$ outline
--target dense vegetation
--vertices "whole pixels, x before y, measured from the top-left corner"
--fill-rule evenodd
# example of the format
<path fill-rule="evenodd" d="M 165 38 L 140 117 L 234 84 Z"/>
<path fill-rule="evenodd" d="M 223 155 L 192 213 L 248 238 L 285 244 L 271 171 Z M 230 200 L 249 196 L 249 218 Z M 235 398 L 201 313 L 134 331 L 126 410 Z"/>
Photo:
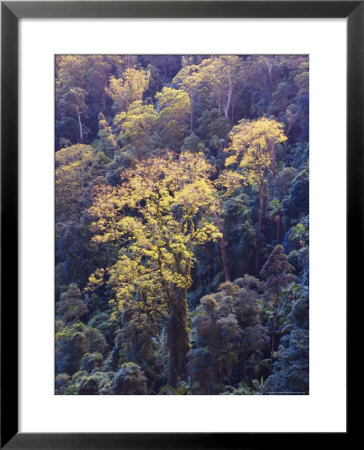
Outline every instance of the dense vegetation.
<path fill-rule="evenodd" d="M 308 247 L 309 243 L 308 166 L 308 56 L 101 56 L 66 55 L 56 57 L 56 394 L 308 394 Z"/>

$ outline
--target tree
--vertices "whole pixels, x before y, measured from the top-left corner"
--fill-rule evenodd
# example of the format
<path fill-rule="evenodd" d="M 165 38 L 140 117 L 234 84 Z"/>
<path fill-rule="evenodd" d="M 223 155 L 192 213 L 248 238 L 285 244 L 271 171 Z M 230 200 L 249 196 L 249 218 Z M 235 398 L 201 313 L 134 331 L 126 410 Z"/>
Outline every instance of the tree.
<path fill-rule="evenodd" d="M 156 100 L 158 101 L 157 108 L 159 112 L 158 120 L 162 135 L 165 143 L 170 149 L 175 150 L 179 147 L 183 139 L 186 135 L 188 118 L 190 114 L 191 107 L 191 103 L 188 95 L 185 91 L 177 90 L 170 88 L 164 87 L 162 91 L 156 94 Z"/>
<path fill-rule="evenodd" d="M 266 363 L 265 359 L 269 344 L 269 339 L 266 328 L 261 325 L 260 311 L 257 292 L 259 285 L 259 280 L 253 277 L 245 275 L 244 278 L 238 278 L 233 283 L 227 282 L 220 284 L 217 294 L 210 294 L 202 297 L 192 320 L 192 328 L 195 348 L 189 351 L 189 374 L 193 382 L 199 382 L 199 393 L 216 394 L 222 388 L 221 383 L 229 385 L 233 384 L 233 379 L 237 382 L 251 382 L 253 378 L 262 375 Z"/>
<path fill-rule="evenodd" d="M 308 170 L 309 169 L 305 168 L 298 173 L 292 181 L 289 193 L 283 200 L 283 205 L 284 213 L 289 216 L 296 219 L 308 214 L 309 210 L 309 175 Z"/>
<path fill-rule="evenodd" d="M 68 91 L 73 88 L 77 88 L 86 89 L 87 73 L 89 65 L 88 58 L 83 55 L 60 55 L 56 57 L 57 73 L 57 89 L 60 93 L 60 97 Z"/>
<path fill-rule="evenodd" d="M 82 358 L 87 353 L 104 353 L 107 348 L 106 342 L 103 336 L 99 331 L 89 327 L 87 327 L 82 323 L 78 322 L 68 326 L 66 326 L 56 333 L 56 373 L 67 373 L 71 375 L 79 370 Z"/>
<path fill-rule="evenodd" d="M 81 117 L 81 115 L 87 113 L 88 107 L 86 101 L 87 92 L 83 88 L 76 87 L 72 88 L 65 93 L 59 103 L 64 115 L 70 114 L 71 115 L 76 114 L 78 120 L 79 128 L 80 141 L 83 142 L 83 127 Z"/>
<path fill-rule="evenodd" d="M 169 384 L 175 387 L 179 379 L 186 379 L 186 355 L 189 350 L 187 292 L 192 283 L 191 271 L 195 261 L 194 248 L 219 238 L 220 233 L 210 218 L 214 202 L 214 187 L 209 178 L 213 169 L 200 154 L 183 153 L 177 158 L 175 154 L 169 153 L 165 156 L 140 162 L 134 170 L 129 170 L 124 173 L 125 181 L 121 186 L 114 188 L 106 187 L 100 191 L 91 210 L 96 219 L 93 225 L 95 242 L 113 242 L 120 247 L 119 258 L 116 264 L 108 269 L 109 281 L 115 291 L 119 309 L 123 309 L 125 302 L 134 298 L 137 293 L 144 297 L 149 297 L 164 304 L 168 311 L 167 329 L 169 354 L 168 367 Z"/>
<path fill-rule="evenodd" d="M 148 87 L 150 73 L 148 71 L 133 69 L 135 68 L 127 68 L 124 72 L 121 78 L 115 78 L 113 75 L 110 79 L 109 87 L 105 89 L 107 94 L 114 102 L 113 109 L 117 112 L 125 111 L 134 101 L 141 100 L 144 92 Z"/>
<path fill-rule="evenodd" d="M 199 66 L 195 65 L 187 65 L 180 70 L 173 80 L 173 83 L 185 90 L 188 94 L 190 98 L 191 109 L 190 116 L 190 128 L 191 134 L 193 131 L 194 123 L 193 112 L 194 108 L 194 104 L 196 93 L 202 81 L 202 75 L 199 70 Z"/>
<path fill-rule="evenodd" d="M 115 376 L 113 384 L 111 388 L 111 393 L 114 395 L 142 395 L 147 393 L 147 381 L 140 368 L 137 364 L 131 362 L 122 364 L 120 369 Z"/>
<path fill-rule="evenodd" d="M 69 215 L 77 210 L 77 202 L 81 197 L 90 176 L 88 170 L 91 166 L 93 158 L 93 147 L 82 144 L 78 144 L 59 150 L 56 154 L 55 158 L 56 166 L 56 174 L 55 188 L 57 201 L 56 208 L 56 213 L 59 218 Z"/>
<path fill-rule="evenodd" d="M 120 132 L 118 138 L 124 145 L 130 143 L 133 151 L 139 162 L 147 155 L 153 141 L 153 132 L 155 128 L 157 120 L 157 113 L 155 110 L 153 105 L 143 105 L 141 101 L 139 100 L 132 103 L 126 112 L 123 112 L 115 116 L 114 120 L 114 124 Z"/>
<path fill-rule="evenodd" d="M 249 121 L 243 119 L 233 128 L 230 134 L 230 142 L 225 151 L 231 155 L 227 157 L 225 164 L 227 166 L 235 165 L 243 175 L 244 179 L 247 184 L 257 184 L 259 189 L 259 209 L 257 233 L 257 246 L 255 262 L 255 273 L 258 270 L 261 244 L 261 231 L 264 214 L 266 193 L 265 195 L 264 183 L 270 170 L 274 178 L 275 172 L 275 162 L 279 143 L 284 143 L 287 139 L 283 131 L 283 125 L 275 120 L 263 117 L 257 120 Z"/>
<path fill-rule="evenodd" d="M 234 96 L 239 84 L 243 85 L 245 81 L 242 59 L 237 56 L 229 55 L 222 56 L 205 59 L 200 63 L 202 80 L 208 87 L 210 93 L 210 97 L 218 107 L 219 115 L 223 108 L 224 116 L 226 121 L 233 120 L 234 113 L 233 112 Z"/>
<path fill-rule="evenodd" d="M 288 285 L 294 281 L 296 277 L 292 273 L 294 269 L 287 261 L 287 255 L 285 255 L 283 247 L 281 245 L 277 245 L 268 258 L 261 271 L 261 275 L 266 279 L 265 288 L 265 294 L 267 298 L 272 305 L 272 313 L 273 317 L 271 349 L 272 355 L 276 348 L 276 344 L 275 340 L 277 325 L 277 314 L 279 309 L 283 291 Z"/>
<path fill-rule="evenodd" d="M 296 174 L 296 170 L 292 167 L 285 167 L 277 174 L 272 183 L 273 190 L 273 194 L 275 198 L 270 202 L 269 207 L 269 217 L 274 220 L 276 224 L 276 228 L 277 244 L 278 244 L 282 241 L 284 232 L 283 227 L 283 223 L 282 219 L 283 209 L 282 201 L 288 193 L 291 183 Z"/>
<path fill-rule="evenodd" d="M 223 226 L 221 219 L 221 211 L 223 211 L 223 205 L 225 200 L 241 185 L 242 177 L 239 173 L 229 170 L 224 170 L 220 175 L 215 181 L 215 186 L 218 191 L 213 211 L 214 216 L 216 225 L 221 235 L 218 241 L 220 249 L 222 263 L 225 277 L 225 281 L 230 281 L 230 275 L 228 270 L 227 259 L 226 251 L 227 243 L 224 239 Z"/>
<path fill-rule="evenodd" d="M 95 111 L 105 111 L 106 107 L 106 94 L 105 90 L 108 86 L 110 76 L 115 72 L 115 68 L 123 64 L 122 59 L 116 55 L 93 55 L 89 57 L 91 65 L 87 74 L 88 91 L 91 97 L 96 100 L 98 109 Z"/>
<path fill-rule="evenodd" d="M 294 302 L 291 313 L 288 317 L 290 332 L 282 337 L 277 353 L 276 360 L 273 365 L 273 373 L 267 379 L 264 384 L 264 394 L 290 393 L 309 394 L 309 333 L 308 329 L 309 323 L 309 314 L 308 287 L 303 287 L 300 292 L 298 299 Z"/>
<path fill-rule="evenodd" d="M 62 320 L 66 324 L 78 320 L 89 312 L 86 305 L 83 300 L 81 292 L 78 287 L 76 283 L 71 283 L 67 291 L 61 294 L 60 299 L 57 305 L 57 311 Z"/>
<path fill-rule="evenodd" d="M 115 137 L 112 131 L 112 129 L 109 125 L 104 115 L 100 111 L 99 118 L 99 125 L 98 138 L 97 147 L 99 147 L 101 151 L 103 151 L 106 156 L 110 158 L 114 158 L 113 157 L 118 148 L 117 142 Z"/>

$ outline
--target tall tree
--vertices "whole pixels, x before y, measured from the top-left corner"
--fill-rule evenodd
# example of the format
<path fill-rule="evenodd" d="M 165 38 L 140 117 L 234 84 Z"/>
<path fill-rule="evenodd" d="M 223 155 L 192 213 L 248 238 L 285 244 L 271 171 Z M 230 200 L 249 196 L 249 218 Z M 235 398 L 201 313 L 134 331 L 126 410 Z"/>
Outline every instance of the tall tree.
<path fill-rule="evenodd" d="M 245 77 L 243 67 L 243 60 L 237 56 L 229 55 L 223 55 L 225 56 L 214 57 L 203 60 L 200 65 L 200 71 L 202 80 L 209 90 L 211 98 L 217 106 L 220 114 L 223 108 L 224 116 L 226 121 L 233 120 L 233 106 L 235 94 L 239 85 L 241 88 L 245 81 Z"/>
<path fill-rule="evenodd" d="M 61 55 L 56 57 L 56 63 L 58 68 L 57 72 L 57 76 L 58 86 L 61 92 L 61 95 L 65 94 L 68 91 L 73 88 L 77 88 L 86 89 L 87 85 L 87 77 L 86 77 L 89 65 L 89 61 L 87 57 L 83 55 Z"/>
<path fill-rule="evenodd" d="M 242 184 L 242 176 L 235 171 L 229 170 L 224 170 L 215 181 L 215 186 L 217 190 L 217 194 L 215 197 L 215 204 L 213 209 L 213 213 L 216 225 L 221 235 L 218 240 L 223 268 L 225 277 L 225 281 L 230 281 L 230 276 L 228 268 L 226 249 L 228 244 L 224 238 L 223 222 L 221 219 L 221 211 L 223 211 L 224 205 L 224 201 L 231 196 L 234 191 Z"/>
<path fill-rule="evenodd" d="M 127 68 L 124 72 L 121 78 L 111 77 L 109 87 L 105 89 L 107 94 L 114 102 L 113 108 L 118 112 L 125 111 L 134 101 L 141 100 L 144 92 L 148 87 L 150 74 L 148 71 L 133 69 L 135 68 Z"/>
<path fill-rule="evenodd" d="M 271 350 L 272 354 L 276 349 L 277 345 L 276 345 L 277 315 L 280 305 L 283 291 L 288 285 L 294 281 L 296 277 L 292 273 L 294 269 L 287 261 L 287 255 L 285 255 L 283 247 L 281 245 L 277 245 L 272 252 L 261 270 L 261 274 L 265 279 L 265 293 L 272 305 L 273 315 Z"/>
<path fill-rule="evenodd" d="M 88 171 L 92 163 L 93 157 L 93 147 L 82 144 L 78 144 L 59 150 L 56 154 L 56 168 L 55 193 L 57 201 L 56 204 L 56 214 L 58 218 L 64 217 L 68 218 L 70 214 L 76 211 L 78 205 L 77 203 L 82 196 L 86 184 L 90 179 L 90 175 Z"/>
<path fill-rule="evenodd" d="M 188 94 L 190 98 L 191 107 L 190 118 L 190 130 L 192 134 L 194 127 L 194 117 L 193 115 L 195 98 L 197 91 L 202 81 L 202 75 L 199 70 L 199 66 L 195 65 L 187 65 L 180 70 L 173 80 L 173 83 L 185 90 Z"/>
<path fill-rule="evenodd" d="M 135 170 L 127 170 L 124 174 L 126 181 L 121 186 L 114 188 L 105 187 L 98 195 L 91 210 L 96 219 L 93 225 L 95 233 L 94 242 L 113 242 L 120 247 L 118 262 L 108 270 L 111 283 L 116 293 L 116 299 L 121 309 L 127 298 L 132 299 L 137 292 L 156 298 L 160 298 L 168 310 L 167 330 L 169 355 L 168 362 L 168 382 L 173 386 L 177 385 L 178 380 L 187 380 L 187 366 L 186 355 L 189 350 L 187 292 L 192 283 L 191 271 L 195 261 L 194 252 L 195 247 L 219 238 L 220 234 L 210 217 L 214 203 L 215 190 L 210 179 L 212 168 L 200 154 L 193 154 L 186 152 L 177 157 L 172 152 L 163 157 L 140 162 Z"/>
<path fill-rule="evenodd" d="M 190 115 L 191 105 L 188 94 L 184 91 L 164 87 L 162 91 L 156 94 L 157 106 L 159 113 L 158 121 L 165 144 L 172 150 L 177 150 L 186 134 L 188 119 Z"/>
<path fill-rule="evenodd" d="M 110 158 L 113 158 L 118 148 L 115 135 L 113 134 L 112 129 L 109 125 L 104 115 L 100 111 L 99 118 L 99 124 L 98 139 L 97 143 L 93 144 L 95 148 L 100 148 L 101 152 L 102 150 L 106 156 Z"/>
<path fill-rule="evenodd" d="M 283 125 L 275 120 L 263 117 L 254 121 L 241 120 L 232 130 L 230 134 L 230 142 L 225 151 L 232 154 L 226 158 L 226 166 L 236 165 L 241 172 L 247 184 L 257 184 L 259 189 L 259 209 L 257 233 L 257 245 L 255 263 L 255 272 L 258 272 L 261 243 L 261 232 L 265 208 L 265 198 L 266 196 L 264 184 L 269 170 L 275 175 L 275 163 L 278 145 L 288 140 L 283 131 Z"/>
<path fill-rule="evenodd" d="M 157 121 L 157 113 L 155 110 L 153 105 L 143 105 L 141 101 L 139 100 L 132 103 L 126 112 L 123 112 L 115 116 L 114 121 L 114 125 L 119 131 L 118 139 L 125 145 L 130 143 L 133 151 L 139 162 L 147 155 L 153 141 L 153 134 Z"/>
<path fill-rule="evenodd" d="M 88 108 L 86 101 L 87 92 L 83 88 L 75 87 L 77 88 L 72 88 L 65 93 L 60 101 L 60 105 L 63 111 L 64 115 L 70 114 L 71 115 L 76 115 L 78 120 L 79 128 L 80 142 L 83 143 L 83 126 L 81 116 L 87 112 Z"/>

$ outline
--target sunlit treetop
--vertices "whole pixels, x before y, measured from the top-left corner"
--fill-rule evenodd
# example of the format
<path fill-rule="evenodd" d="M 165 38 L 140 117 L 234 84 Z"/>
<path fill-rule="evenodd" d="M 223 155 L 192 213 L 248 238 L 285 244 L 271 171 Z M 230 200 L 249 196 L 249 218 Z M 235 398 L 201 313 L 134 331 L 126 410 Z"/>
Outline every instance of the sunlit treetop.
<path fill-rule="evenodd" d="M 141 100 L 137 100 L 131 104 L 127 111 L 117 114 L 114 119 L 114 125 L 119 132 L 118 138 L 124 145 L 130 143 L 136 156 L 139 161 L 145 156 L 149 156 L 147 152 L 152 142 L 153 134 L 157 119 L 157 113 L 153 105 L 143 105 Z"/>
<path fill-rule="evenodd" d="M 141 283 L 171 293 L 169 300 L 173 302 L 172 293 L 177 289 L 187 289 L 192 285 L 191 270 L 195 259 L 193 250 L 197 246 L 219 238 L 220 234 L 211 217 L 215 202 L 216 190 L 210 178 L 213 168 L 201 154 L 182 153 L 179 157 L 175 153 L 170 152 L 163 157 L 155 158 L 140 162 L 135 169 L 127 170 L 124 174 L 125 182 L 115 188 L 107 187 L 101 188 L 90 211 L 96 220 L 91 226 L 95 234 L 93 241 L 100 243 L 112 243 L 120 247 L 119 262 L 109 270 L 110 279 L 117 293 L 117 298 L 121 301 L 134 293 L 136 288 Z"/>
<path fill-rule="evenodd" d="M 105 90 L 107 94 L 114 102 L 114 109 L 117 111 L 122 111 L 127 109 L 134 101 L 141 100 L 144 92 L 148 87 L 150 74 L 149 71 L 139 70 L 133 68 L 129 68 L 124 71 L 122 78 L 111 77 L 109 87 Z"/>
<path fill-rule="evenodd" d="M 92 163 L 94 155 L 94 149 L 90 146 L 81 144 L 77 144 L 58 151 L 55 156 L 56 168 L 55 186 L 57 202 L 57 210 L 64 212 L 72 210 L 80 197 L 90 176 L 88 170 Z"/>
<path fill-rule="evenodd" d="M 257 120 L 251 121 L 243 119 L 232 130 L 229 136 L 231 141 L 228 146 L 224 151 L 230 154 L 227 158 L 225 164 L 227 166 L 236 166 L 240 169 L 248 183 L 260 182 L 262 177 L 268 168 L 273 169 L 278 145 L 288 140 L 284 133 L 283 124 L 273 119 L 263 117 Z"/>

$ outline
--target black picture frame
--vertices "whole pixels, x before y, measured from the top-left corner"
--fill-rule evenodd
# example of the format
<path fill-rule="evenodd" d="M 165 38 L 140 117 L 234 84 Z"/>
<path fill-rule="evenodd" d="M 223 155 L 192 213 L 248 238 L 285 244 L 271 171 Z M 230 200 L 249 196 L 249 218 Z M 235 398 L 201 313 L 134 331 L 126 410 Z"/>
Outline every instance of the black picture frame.
<path fill-rule="evenodd" d="M 59 434 L 18 432 L 18 329 L 16 322 L 18 315 L 18 196 L 18 23 L 21 18 L 232 18 L 347 18 L 347 180 L 347 287 L 347 299 L 357 290 L 363 271 L 363 262 L 354 261 L 351 255 L 362 255 L 363 245 L 363 194 L 364 94 L 364 1 L 177 1 L 173 2 L 153 1 L 95 1 L 89 2 L 75 1 L 33 2 L 1 1 L 1 282 L 1 449 L 124 449 L 151 448 L 155 449 L 174 448 L 259 448 L 277 440 L 282 448 L 298 441 L 297 433 L 136 433 L 73 433 Z M 304 433 L 299 439 L 300 444 L 306 444 L 312 437 L 310 433 Z M 326 433 L 315 434 L 315 445 L 322 437 L 327 445 Z M 336 442 L 348 437 L 348 432 L 336 434 Z"/>

